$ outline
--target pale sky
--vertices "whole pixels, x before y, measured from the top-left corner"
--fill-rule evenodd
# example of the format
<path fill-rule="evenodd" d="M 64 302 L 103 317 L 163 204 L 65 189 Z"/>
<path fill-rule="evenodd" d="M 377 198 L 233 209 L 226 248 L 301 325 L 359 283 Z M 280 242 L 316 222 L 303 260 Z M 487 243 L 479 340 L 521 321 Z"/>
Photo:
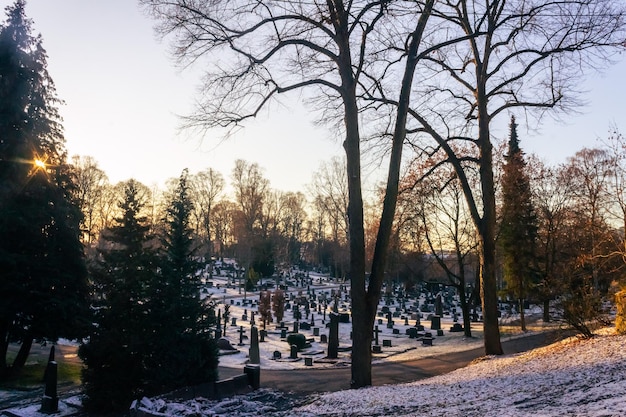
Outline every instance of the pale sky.
<path fill-rule="evenodd" d="M 143 15 L 135 0 L 27 0 L 26 15 L 34 21 L 34 32 L 42 34 L 44 47 L 48 54 L 48 69 L 56 85 L 58 96 L 67 103 L 61 107 L 68 153 L 94 157 L 113 183 L 133 177 L 147 185 L 162 184 L 166 179 L 178 176 L 185 167 L 193 173 L 210 167 L 222 173 L 228 182 L 236 158 L 260 164 L 273 188 L 285 191 L 302 191 L 322 162 L 343 154 L 341 144 L 327 131 L 313 126 L 305 108 L 297 104 L 277 110 L 224 143 L 216 133 L 202 142 L 177 133 L 178 120 L 176 115 L 190 112 L 200 76 L 199 69 L 178 70 L 169 55 L 167 43 L 160 43 L 152 30 L 154 22 Z M 604 74 L 590 77 L 583 88 L 588 91 L 588 105 L 580 110 L 583 114 L 564 117 L 565 124 L 546 120 L 533 137 L 521 125 L 518 131 L 523 149 L 528 153 L 534 152 L 551 162 L 561 162 L 585 146 L 596 146 L 596 139 L 606 137 L 610 126 L 615 124 L 626 135 L 626 60 L 622 55 L 618 64 L 608 69 Z M 4 8 L 14 1 L 0 0 L 4 22 Z"/>

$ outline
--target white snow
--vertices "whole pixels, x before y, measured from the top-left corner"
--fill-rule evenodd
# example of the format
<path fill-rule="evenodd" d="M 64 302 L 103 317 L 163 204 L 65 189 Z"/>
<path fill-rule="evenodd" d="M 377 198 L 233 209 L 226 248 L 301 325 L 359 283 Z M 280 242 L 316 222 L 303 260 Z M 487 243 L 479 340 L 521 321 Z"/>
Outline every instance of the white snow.
<path fill-rule="evenodd" d="M 511 417 L 582 416 L 595 417 L 626 416 L 626 336 L 614 335 L 612 329 L 604 329 L 593 340 L 579 340 L 574 338 L 523 354 L 483 358 L 467 367 L 445 375 L 407 384 L 344 391 L 311 396 L 304 398 L 293 394 L 262 389 L 247 395 L 215 401 L 200 398 L 185 402 L 167 402 L 161 399 L 143 399 L 139 406 L 154 415 L 173 416 L 383 416 L 478 416 Z M 465 338 L 463 333 L 452 333 L 448 331 L 453 322 L 452 317 L 446 315 L 442 320 L 443 336 L 434 335 L 433 346 L 425 346 L 405 335 L 405 330 L 416 323 L 410 319 L 408 326 L 401 317 L 394 318 L 394 326 L 401 334 L 395 335 L 386 327 L 387 319 L 382 317 L 379 340 L 390 339 L 393 347 L 382 347 L 382 354 L 374 354 L 374 362 L 401 361 L 482 347 L 482 323 L 472 323 L 472 338 Z M 240 293 L 232 281 L 223 276 L 212 278 L 213 287 L 206 290 L 218 302 L 231 304 L 231 317 L 237 318 L 237 327 L 228 325 L 227 336 L 238 353 L 220 356 L 220 368 L 232 368 L 238 374 L 248 361 L 249 339 L 239 346 L 238 326 L 243 326 L 246 336 L 250 335 L 250 322 L 242 320 L 245 308 L 249 317 L 255 308 L 243 305 L 243 298 L 258 300 L 258 293 Z M 265 343 L 260 343 L 261 369 L 309 369 L 302 360 L 289 360 L 289 347 L 276 328 L 276 323 L 270 323 Z M 349 365 L 349 352 L 340 352 L 336 363 L 321 361 L 326 355 L 327 345 L 319 342 L 319 337 L 313 337 L 313 330 L 300 332 L 313 339 L 310 348 L 299 354 L 300 358 L 307 355 L 313 358 L 313 368 Z M 311 273 L 316 293 L 337 289 L 340 284 L 323 276 Z M 523 337 L 518 327 L 506 324 L 517 317 L 504 315 L 501 324 L 502 339 Z M 551 330 L 553 325 L 546 325 L 535 319 L 537 312 L 527 311 L 530 333 Z M 339 330 L 341 347 L 350 346 L 351 323 L 342 323 Z M 11 410 L 17 416 L 40 416 L 36 406 Z M 324 316 L 316 312 L 314 319 L 322 334 L 329 334 L 322 321 Z M 292 311 L 286 311 L 284 322 L 289 329 L 293 327 Z M 283 360 L 272 360 L 272 354 L 276 349 L 282 353 Z M 430 331 L 430 321 L 424 318 L 420 322 Z M 297 288 L 285 293 L 306 292 L 306 288 Z M 80 401 L 78 397 L 69 401 Z"/>
<path fill-rule="evenodd" d="M 508 417 L 585 416 L 589 417 L 626 416 L 626 336 L 612 335 L 612 329 L 604 329 L 596 338 L 589 340 L 571 339 L 521 354 L 498 357 L 486 357 L 466 367 L 448 374 L 412 383 L 343 391 L 310 397 L 307 404 L 284 410 L 272 411 L 272 393 L 262 391 L 221 401 L 194 400 L 183 403 L 161 403 L 160 411 L 169 416 L 211 415 L 248 416 L 408 416 Z"/>

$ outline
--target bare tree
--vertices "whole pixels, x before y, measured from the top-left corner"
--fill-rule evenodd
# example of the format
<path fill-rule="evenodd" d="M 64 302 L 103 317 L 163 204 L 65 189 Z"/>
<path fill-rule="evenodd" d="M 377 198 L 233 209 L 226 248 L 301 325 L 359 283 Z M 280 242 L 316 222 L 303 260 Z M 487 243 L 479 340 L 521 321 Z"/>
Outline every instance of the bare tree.
<path fill-rule="evenodd" d="M 345 3 L 340 0 L 314 1 L 256 1 L 204 2 L 193 0 L 140 0 L 161 23 L 161 33 L 174 35 L 177 55 L 188 62 L 211 56 L 220 58 L 210 62 L 198 114 L 187 119 L 189 125 L 205 128 L 236 128 L 268 106 L 280 94 L 309 87 L 315 95 L 312 103 L 327 122 L 335 121 L 344 138 L 349 196 L 348 212 L 349 226 L 350 269 L 353 316 L 352 387 L 371 385 L 371 352 L 372 330 L 386 266 L 387 252 L 395 210 L 410 93 L 419 49 L 434 0 L 424 2 L 360 1 Z M 404 42 L 394 59 L 405 62 L 406 68 L 402 72 L 394 132 L 388 145 L 390 150 L 389 168 L 382 214 L 368 284 L 365 278 L 366 265 L 361 172 L 361 125 L 360 112 L 368 106 L 359 104 L 359 98 L 376 85 L 379 75 L 371 65 L 379 61 L 379 53 L 389 37 L 391 31 Z M 403 16 L 405 25 L 397 25 L 394 16 Z M 376 30 L 379 26 L 387 30 L 380 32 Z"/>
<path fill-rule="evenodd" d="M 108 184 L 108 179 L 105 173 L 98 167 L 98 163 L 93 157 L 87 156 L 73 156 L 72 161 L 75 170 L 78 204 L 84 217 L 81 223 L 81 229 L 83 233 L 82 241 L 88 247 L 96 240 L 99 233 L 99 225 L 98 216 L 101 212 L 101 207 L 104 202 L 104 198 L 105 188 Z"/>
<path fill-rule="evenodd" d="M 485 354 L 502 354 L 498 324 L 495 246 L 496 228 L 496 208 L 492 132 L 492 126 L 498 117 L 519 109 L 529 116 L 540 116 L 549 111 L 569 111 L 576 102 L 577 83 L 585 70 L 606 65 L 608 59 L 622 47 L 624 40 L 623 5 L 607 0 L 508 1 L 496 0 L 481 2 L 464 0 L 439 2 L 433 14 L 438 30 L 427 40 L 438 47 L 421 56 L 413 95 L 420 97 L 410 111 L 409 131 L 417 133 L 414 143 L 431 154 L 441 150 L 446 154 L 445 162 L 452 164 L 461 183 L 474 224 L 478 232 L 481 258 L 481 296 L 483 305 Z M 467 177 L 468 168 L 480 172 L 480 188 L 472 188 Z M 397 105 L 383 94 L 385 90 L 381 87 L 381 93 L 371 93 L 375 101 Z M 453 146 L 461 142 L 467 146 Z"/>
<path fill-rule="evenodd" d="M 194 211 L 194 215 L 196 223 L 196 233 L 205 240 L 207 261 L 209 262 L 214 252 L 213 243 L 213 238 L 215 233 L 212 229 L 212 221 L 213 210 L 217 202 L 225 187 L 225 182 L 223 176 L 211 167 L 192 176 L 191 181 L 195 204 Z"/>

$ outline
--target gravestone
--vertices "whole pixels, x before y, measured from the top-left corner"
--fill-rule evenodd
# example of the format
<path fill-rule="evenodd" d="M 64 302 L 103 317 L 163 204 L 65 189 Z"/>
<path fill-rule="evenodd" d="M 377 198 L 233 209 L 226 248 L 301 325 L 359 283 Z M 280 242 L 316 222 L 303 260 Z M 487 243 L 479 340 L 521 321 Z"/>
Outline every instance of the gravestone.
<path fill-rule="evenodd" d="M 273 352 L 273 357 L 271 357 L 275 360 L 281 359 L 282 357 L 282 355 L 280 351 L 277 350 Z"/>
<path fill-rule="evenodd" d="M 298 349 L 297 345 L 293 344 L 290 347 L 290 354 L 289 358 L 292 359 L 297 359 L 298 357 Z"/>
<path fill-rule="evenodd" d="M 256 326 L 252 326 L 250 332 L 251 332 L 250 341 L 249 356 L 249 360 L 251 364 L 260 364 L 259 340 L 258 334 L 258 330 Z"/>
<path fill-rule="evenodd" d="M 265 338 L 267 335 L 267 331 L 263 329 L 264 330 L 260 330 L 259 334 L 260 338 L 260 342 L 265 342 Z"/>
<path fill-rule="evenodd" d="M 339 332 L 338 334 L 339 326 L 339 314 L 332 312 L 329 314 L 330 320 L 330 325 L 328 347 L 328 352 L 327 357 L 331 359 L 335 359 L 338 357 L 339 337 Z"/>
<path fill-rule="evenodd" d="M 281 331 L 280 339 L 281 337 L 281 339 L 285 339 L 287 336 L 287 332 L 285 328 L 282 328 Z"/>
<path fill-rule="evenodd" d="M 314 327 L 313 330 L 313 335 L 315 336 L 319 336 L 320 334 L 320 328 L 318 327 Z"/>
<path fill-rule="evenodd" d="M 392 329 L 392 334 L 397 335 L 398 335 L 400 334 L 400 330 L 396 328 Z"/>
<path fill-rule="evenodd" d="M 374 339 L 375 345 L 379 345 L 379 334 L 381 331 L 378 326 L 375 326 L 374 330 L 373 331 L 374 335 Z"/>
<path fill-rule="evenodd" d="M 382 353 L 382 350 L 380 345 L 376 345 L 372 346 L 372 353 Z"/>
<path fill-rule="evenodd" d="M 383 341 L 383 347 L 392 347 L 392 341 L 389 339 L 385 339 L 381 340 Z"/>
<path fill-rule="evenodd" d="M 304 358 L 305 362 L 305 366 L 313 366 L 313 358 L 311 357 L 306 357 Z"/>
<path fill-rule="evenodd" d="M 441 317 L 436 315 L 431 317 L 431 330 L 437 330 L 441 329 Z"/>
<path fill-rule="evenodd" d="M 243 344 L 243 339 L 245 331 L 243 328 L 243 326 L 240 326 L 240 329 L 237 331 L 240 335 L 239 340 L 239 344 L 237 345 L 242 346 Z"/>
<path fill-rule="evenodd" d="M 59 399 L 57 393 L 57 363 L 54 359 L 55 346 L 52 346 L 44 376 L 45 387 L 41 405 L 41 412 L 48 414 L 56 413 L 59 411 L 58 406 Z"/>
<path fill-rule="evenodd" d="M 218 347 L 220 350 L 233 351 L 238 350 L 234 347 L 233 347 L 229 340 L 223 337 L 219 339 L 218 339 L 217 343 Z"/>
<path fill-rule="evenodd" d="M 389 311 L 387 313 L 387 328 L 391 329 L 392 327 L 393 329 L 394 323 L 392 317 L 392 313 Z"/>
<path fill-rule="evenodd" d="M 321 334 L 320 337 L 320 343 L 326 343 L 328 342 L 328 338 L 326 334 Z"/>
<path fill-rule="evenodd" d="M 452 327 L 450 328 L 450 332 L 463 332 L 463 327 L 460 323 L 456 322 L 458 323 L 454 323 Z"/>
<path fill-rule="evenodd" d="M 232 327 L 236 327 L 237 325 L 237 320 L 236 318 L 232 318 L 231 321 L 231 325 Z"/>
<path fill-rule="evenodd" d="M 310 331 L 311 329 L 311 325 L 307 322 L 303 322 L 301 323 L 300 324 L 300 329 Z"/>

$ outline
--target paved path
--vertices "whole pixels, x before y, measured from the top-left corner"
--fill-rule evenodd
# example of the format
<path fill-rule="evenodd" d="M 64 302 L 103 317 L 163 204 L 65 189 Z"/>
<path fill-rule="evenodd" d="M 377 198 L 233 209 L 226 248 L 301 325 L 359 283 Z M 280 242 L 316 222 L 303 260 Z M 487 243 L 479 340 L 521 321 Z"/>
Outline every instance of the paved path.
<path fill-rule="evenodd" d="M 468 365 L 471 361 L 484 355 L 484 347 L 466 351 L 450 353 L 402 362 L 387 362 L 373 365 L 372 374 L 372 383 L 376 386 L 410 382 L 446 373 Z M 267 370 L 261 369 L 261 387 L 303 394 L 343 390 L 350 388 L 351 371 L 349 366 L 341 368 L 290 370 Z M 522 337 L 502 342 L 504 354 L 514 354 L 552 343 L 564 334 L 555 332 L 550 332 Z M 241 371 L 233 369 L 220 368 L 220 378 L 227 378 Z"/>

